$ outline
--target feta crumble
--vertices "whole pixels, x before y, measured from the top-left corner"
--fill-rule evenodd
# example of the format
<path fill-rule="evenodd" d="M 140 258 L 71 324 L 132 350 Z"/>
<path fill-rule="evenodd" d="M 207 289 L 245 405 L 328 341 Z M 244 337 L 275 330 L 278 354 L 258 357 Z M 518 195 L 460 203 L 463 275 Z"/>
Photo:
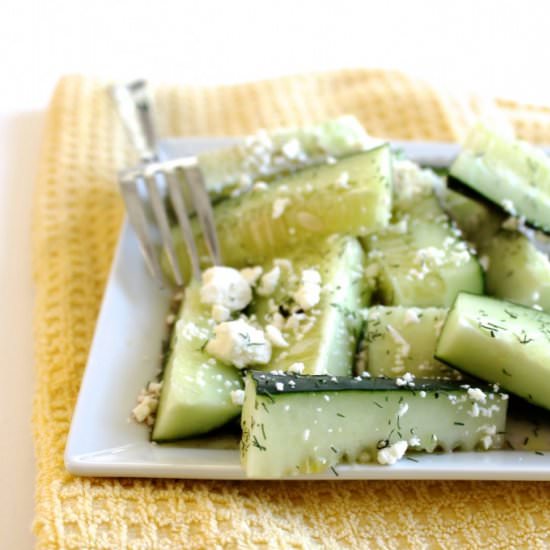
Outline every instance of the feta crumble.
<path fill-rule="evenodd" d="M 394 444 L 379 450 L 377 456 L 377 460 L 379 464 L 388 465 L 392 465 L 394 464 L 403 457 L 408 447 L 408 442 L 403 440 L 395 443 Z"/>
<path fill-rule="evenodd" d="M 305 367 L 304 363 L 302 362 L 293 362 L 288 369 L 289 374 L 290 373 L 299 374 L 303 374 Z"/>
<path fill-rule="evenodd" d="M 244 268 L 240 270 L 241 275 L 243 276 L 251 287 L 255 286 L 257 282 L 261 276 L 263 272 L 263 268 L 260 266 L 256 266 L 254 267 L 250 267 Z"/>
<path fill-rule="evenodd" d="M 213 304 L 211 313 L 212 319 L 218 323 L 230 320 L 231 315 L 231 311 L 223 305 Z"/>
<path fill-rule="evenodd" d="M 230 392 L 230 396 L 233 404 L 238 406 L 242 406 L 244 402 L 244 398 L 245 394 L 244 390 L 240 389 L 236 390 L 234 390 Z"/>
<path fill-rule="evenodd" d="M 279 329 L 273 325 L 266 325 L 265 330 L 266 336 L 273 346 L 279 348 L 285 348 L 289 345 Z"/>
<path fill-rule="evenodd" d="M 407 325 L 412 324 L 416 324 L 420 322 L 420 318 L 419 318 L 417 310 L 413 308 L 408 308 L 405 313 L 404 320 L 404 324 Z"/>
<path fill-rule="evenodd" d="M 349 174 L 346 170 L 339 175 L 339 176 L 336 181 L 336 184 L 340 187 L 344 188 L 348 188 L 349 186 Z"/>
<path fill-rule="evenodd" d="M 158 407 L 162 385 L 162 382 L 150 382 L 146 388 L 142 389 L 137 399 L 138 403 L 132 410 L 132 415 L 137 422 L 147 424 L 148 426 L 152 426 L 154 422 L 156 412 Z"/>
<path fill-rule="evenodd" d="M 260 284 L 257 288 L 256 292 L 262 296 L 268 296 L 272 294 L 275 290 L 279 282 L 281 273 L 280 267 L 277 264 L 275 267 L 261 277 Z"/>
<path fill-rule="evenodd" d="M 486 403 L 486 395 L 481 389 L 477 388 L 469 388 L 467 391 L 468 396 L 475 401 L 482 403 Z"/>
<path fill-rule="evenodd" d="M 306 269 L 302 271 L 301 278 L 301 284 L 297 291 L 293 294 L 293 298 L 302 309 L 306 311 L 312 308 L 319 303 L 321 291 L 321 277 L 318 271 L 314 269 Z"/>
<path fill-rule="evenodd" d="M 250 285 L 245 277 L 238 270 L 228 267 L 216 266 L 210 268 L 203 272 L 202 277 L 202 285 L 200 289 L 200 299 L 203 304 L 219 305 L 224 307 L 231 311 L 238 311 L 243 309 L 249 304 L 252 299 L 252 291 Z"/>
<path fill-rule="evenodd" d="M 281 217 L 284 212 L 286 208 L 291 202 L 289 198 L 278 198 L 273 202 L 272 215 L 272 219 L 277 219 Z"/>
<path fill-rule="evenodd" d="M 224 322 L 216 326 L 214 331 L 215 336 L 208 343 L 205 348 L 208 353 L 225 363 L 231 364 L 238 368 L 244 368 L 250 365 L 264 365 L 268 363 L 271 358 L 271 343 L 266 339 L 263 331 L 252 326 L 242 319 L 239 319 L 234 321 Z"/>

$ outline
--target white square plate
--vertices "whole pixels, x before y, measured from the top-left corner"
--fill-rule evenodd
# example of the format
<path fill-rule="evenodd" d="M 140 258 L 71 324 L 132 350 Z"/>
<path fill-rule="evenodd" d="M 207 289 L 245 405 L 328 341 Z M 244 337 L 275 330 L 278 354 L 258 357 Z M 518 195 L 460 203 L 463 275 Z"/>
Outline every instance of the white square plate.
<path fill-rule="evenodd" d="M 72 422 L 65 454 L 65 464 L 70 473 L 86 476 L 103 476 L 246 479 L 240 464 L 235 438 L 206 438 L 174 444 L 157 445 L 150 442 L 148 428 L 130 421 L 130 414 L 140 390 L 153 378 L 158 367 L 161 342 L 164 335 L 164 323 L 169 297 L 166 292 L 161 292 L 146 270 L 134 233 L 125 222 L 122 230 L 97 325 L 95 334 Z M 340 479 L 493 479 L 550 480 L 550 453 L 541 456 L 531 452 L 505 450 L 501 451 L 443 454 L 415 454 L 416 462 L 404 460 L 391 467 L 375 465 L 343 465 L 336 468 Z M 404 150 L 407 157 L 424 164 L 446 166 L 456 154 L 457 146 L 448 144 L 403 142 L 394 144 Z M 230 144 L 232 140 L 199 138 L 166 140 L 162 145 L 166 156 L 183 156 Z M 302 476 L 291 479 L 334 479 L 334 473 Z"/>

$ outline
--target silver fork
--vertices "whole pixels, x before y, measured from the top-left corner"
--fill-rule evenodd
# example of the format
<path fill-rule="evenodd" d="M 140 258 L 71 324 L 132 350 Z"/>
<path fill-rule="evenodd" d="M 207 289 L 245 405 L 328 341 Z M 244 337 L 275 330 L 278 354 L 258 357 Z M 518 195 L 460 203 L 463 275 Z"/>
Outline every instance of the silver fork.
<path fill-rule="evenodd" d="M 201 274 L 199 254 L 190 221 L 190 213 L 196 213 L 209 254 L 214 265 L 222 263 L 212 207 L 196 156 L 167 161 L 160 161 L 157 151 L 157 136 L 151 99 L 144 79 L 125 84 L 112 85 L 110 91 L 120 117 L 130 139 L 140 158 L 140 164 L 134 168 L 119 173 L 119 182 L 129 221 L 137 235 L 144 258 L 151 273 L 162 287 L 166 282 L 161 266 L 158 248 L 155 243 L 154 233 L 160 235 L 161 248 L 165 251 L 176 285 L 181 287 L 185 282 L 176 255 L 170 225 L 167 200 L 171 202 L 177 223 L 182 233 L 190 259 L 193 277 L 199 279 Z M 192 205 L 186 205 L 184 186 L 186 186 Z"/>

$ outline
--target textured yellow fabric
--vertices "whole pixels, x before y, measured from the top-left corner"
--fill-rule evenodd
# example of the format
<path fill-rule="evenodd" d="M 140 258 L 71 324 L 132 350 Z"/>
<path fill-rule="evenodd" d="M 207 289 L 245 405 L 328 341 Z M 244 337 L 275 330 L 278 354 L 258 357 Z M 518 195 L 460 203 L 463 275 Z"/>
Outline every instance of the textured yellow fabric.
<path fill-rule="evenodd" d="M 111 110 L 101 81 L 69 76 L 60 82 L 50 106 L 36 192 L 34 215 L 34 267 L 36 286 L 35 332 L 36 336 L 36 385 L 33 423 L 38 472 L 35 528 L 39 548 L 271 548 L 406 548 L 541 548 L 550 546 L 550 483 L 497 482 L 245 482 L 94 479 L 73 477 L 64 470 L 62 454 L 122 216 L 122 207 L 115 180 L 116 170 L 132 160 L 121 130 Z M 292 77 L 266 82 L 217 88 L 158 86 L 157 96 L 162 133 L 166 135 L 208 135 L 241 134 L 263 127 L 303 123 L 345 113 L 356 114 L 373 135 L 407 139 L 455 140 L 476 116 L 495 109 L 512 122 L 522 137 L 550 144 L 550 108 L 522 105 L 509 101 L 488 99 L 443 90 L 394 72 L 360 70 Z"/>

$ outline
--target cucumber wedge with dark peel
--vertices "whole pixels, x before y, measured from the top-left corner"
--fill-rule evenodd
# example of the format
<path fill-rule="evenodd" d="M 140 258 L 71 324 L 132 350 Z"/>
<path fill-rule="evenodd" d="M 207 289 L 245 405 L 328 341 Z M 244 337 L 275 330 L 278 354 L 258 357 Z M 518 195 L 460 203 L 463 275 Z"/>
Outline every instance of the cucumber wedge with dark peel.
<path fill-rule="evenodd" d="M 305 169 L 277 180 L 259 190 L 255 190 L 221 202 L 214 209 L 215 221 L 224 265 L 236 267 L 260 264 L 307 240 L 323 238 L 335 233 L 345 233 L 353 235 L 365 235 L 386 226 L 389 222 L 391 206 L 391 153 L 388 145 L 384 145 L 372 150 L 355 154 L 332 164 L 327 164 Z M 177 252 L 183 272 L 188 276 L 190 271 L 189 259 L 179 231 L 175 229 L 174 234 L 177 244 Z M 199 237 L 198 223 L 194 223 L 200 255 L 204 258 L 208 257 L 203 239 Z"/>
<path fill-rule="evenodd" d="M 470 388 L 457 382 L 418 380 L 408 383 L 403 380 L 353 378 L 348 377 L 279 375 L 253 371 L 246 377 L 244 405 L 241 422 L 243 433 L 241 445 L 241 459 L 248 477 L 263 478 L 276 478 L 304 473 L 319 473 L 331 469 L 337 475 L 336 465 L 342 462 L 375 462 L 391 465 L 408 450 L 432 452 L 436 450 L 451 451 L 457 449 L 467 450 L 497 448 L 503 443 L 508 396 L 494 391 L 489 387 Z"/>
<path fill-rule="evenodd" d="M 450 174 L 454 180 L 455 189 L 461 187 L 457 184 L 457 180 L 467 189 L 492 202 L 511 215 L 523 218 L 530 224 L 546 232 L 550 232 L 550 159 L 540 150 L 523 141 L 500 135 L 480 123 L 472 128 L 464 143 L 462 150 L 451 166 Z"/>
<path fill-rule="evenodd" d="M 436 358 L 464 372 L 491 383 L 499 384 L 504 389 L 521 397 L 534 404 L 550 409 L 550 315 L 534 309 L 489 297 L 460 293 L 447 317 L 438 342 L 435 354 Z"/>

